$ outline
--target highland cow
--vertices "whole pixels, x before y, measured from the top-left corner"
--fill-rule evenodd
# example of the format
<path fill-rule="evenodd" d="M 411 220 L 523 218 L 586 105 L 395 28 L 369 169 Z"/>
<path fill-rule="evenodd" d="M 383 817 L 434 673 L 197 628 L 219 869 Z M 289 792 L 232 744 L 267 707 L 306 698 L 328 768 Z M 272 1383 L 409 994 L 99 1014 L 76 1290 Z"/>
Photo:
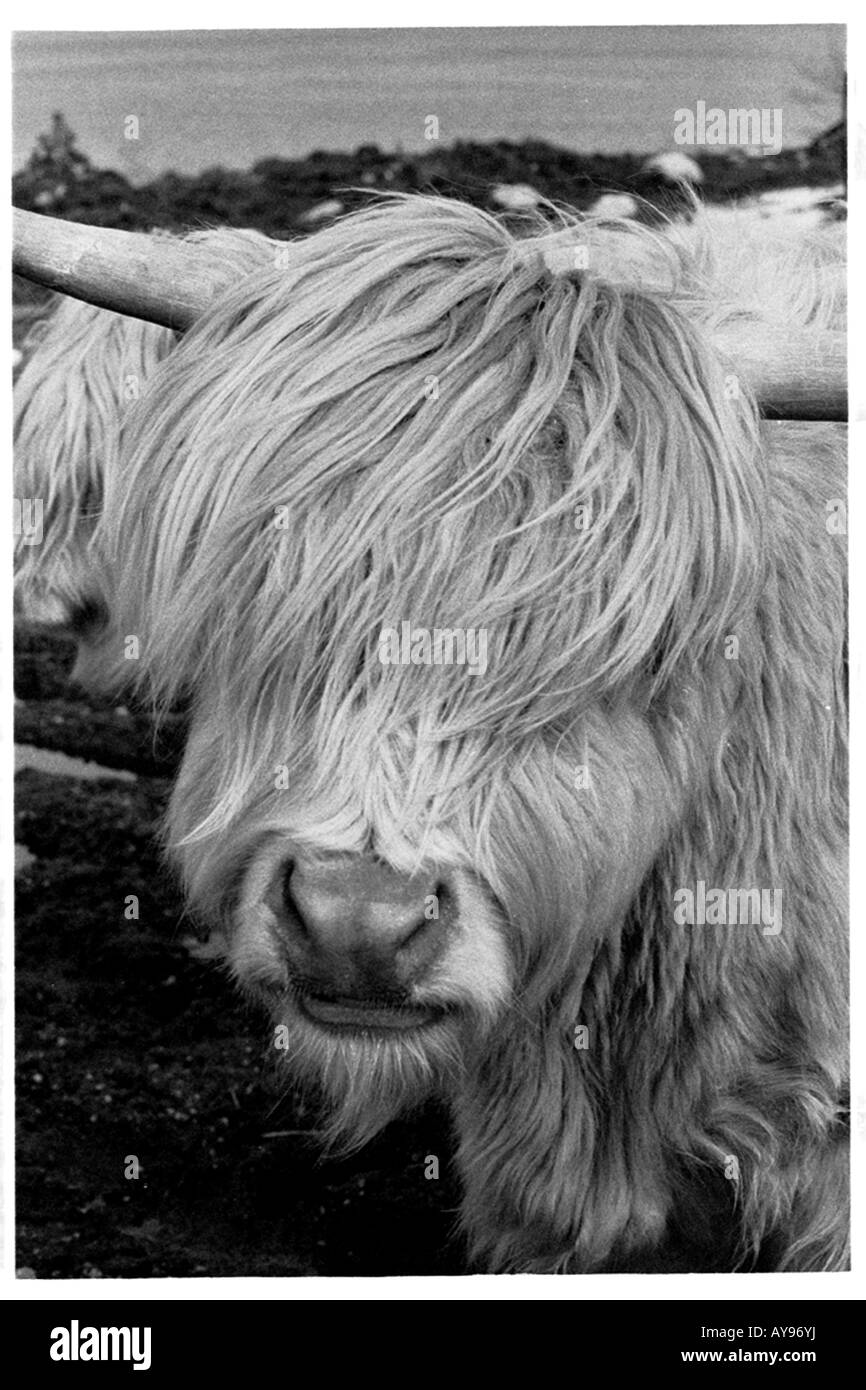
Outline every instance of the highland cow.
<path fill-rule="evenodd" d="M 15 607 L 26 620 L 53 626 L 70 626 L 74 614 L 86 610 L 89 569 L 87 550 L 102 504 L 104 475 L 115 467 L 123 399 L 130 400 L 177 340 L 169 329 L 106 311 L 76 300 L 58 296 L 33 325 L 23 343 L 24 363 L 14 385 L 14 472 L 16 497 L 41 500 L 43 536 L 38 546 L 30 544 L 23 530 L 16 540 Z"/>
<path fill-rule="evenodd" d="M 461 1217 L 476 1268 L 538 1272 L 846 1267 L 844 439 L 838 426 L 762 422 L 749 385 L 716 344 L 740 324 L 773 341 L 761 305 L 715 279 L 705 254 L 643 229 L 603 225 L 562 214 L 554 229 L 536 217 L 520 230 L 454 200 L 394 197 L 292 246 L 292 257 L 219 296 L 152 376 L 146 398 L 131 407 L 92 550 L 113 632 L 139 635 L 141 656 L 132 675 L 160 710 L 188 699 L 192 724 L 165 831 L 193 909 L 217 932 L 236 980 L 268 1009 L 289 1070 L 323 1096 L 334 1140 L 358 1145 L 427 1094 L 448 1097 L 465 1195 Z M 379 660 L 380 634 L 402 626 L 487 635 L 484 672 L 456 662 Z M 683 921 L 676 904 L 698 886 L 780 903 L 780 930 L 767 933 L 758 921 Z M 821 305 L 792 299 L 801 326 L 829 323 Z"/>
<path fill-rule="evenodd" d="M 177 342 L 177 335 L 167 328 L 56 294 L 29 330 L 23 342 L 23 362 L 14 386 L 14 470 L 16 498 L 40 500 L 43 537 L 34 545 L 22 527 L 16 539 L 15 594 L 17 613 L 30 623 L 83 630 L 94 617 L 88 551 L 96 519 L 101 515 L 105 475 L 115 471 L 122 419 L 128 405 L 143 394 L 152 371 Z M 236 279 L 260 264 L 273 262 L 273 243 L 255 230 L 224 228 L 191 233 L 186 239 L 208 262 L 221 280 Z"/>

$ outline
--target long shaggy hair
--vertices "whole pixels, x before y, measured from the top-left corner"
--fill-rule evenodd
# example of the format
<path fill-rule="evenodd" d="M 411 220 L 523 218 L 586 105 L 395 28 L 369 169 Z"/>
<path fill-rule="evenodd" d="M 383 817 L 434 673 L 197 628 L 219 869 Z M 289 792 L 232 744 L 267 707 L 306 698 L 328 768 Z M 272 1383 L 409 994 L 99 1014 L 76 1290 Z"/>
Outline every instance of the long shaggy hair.
<path fill-rule="evenodd" d="M 337 1133 L 358 1142 L 433 1088 L 453 1105 L 472 1257 L 488 1269 L 535 1271 L 690 1268 L 838 1269 L 846 1263 L 844 697 L 844 439 L 834 427 L 760 424 L 751 394 L 711 346 L 714 331 L 740 317 L 763 322 L 757 275 L 744 299 L 697 241 L 566 215 L 514 229 L 458 201 L 395 196 L 294 246 L 291 258 L 228 291 L 151 377 L 147 398 L 132 408 L 95 545 L 118 632 L 140 638 L 130 672 L 159 708 L 190 698 L 191 735 L 168 815 L 167 836 L 194 908 L 221 928 L 230 965 L 286 1029 L 289 1066 L 325 1091 Z M 287 859 L 332 852 L 372 854 L 407 875 L 430 865 L 451 890 L 447 953 L 413 997 L 447 1008 L 433 1028 L 392 1038 L 329 1033 L 299 1015 L 272 930 L 274 885 Z M 380 632 L 402 625 L 486 632 L 487 666 L 381 663 Z M 707 889 L 781 891 L 777 923 L 681 925 L 674 912 L 679 893 Z M 791 288 L 789 321 L 826 322 L 838 312 Z"/>
<path fill-rule="evenodd" d="M 88 551 L 95 524 L 102 510 L 104 478 L 116 471 L 121 422 L 127 407 L 145 392 L 151 374 L 178 341 L 171 330 L 127 317 L 57 294 L 32 326 L 23 343 L 24 363 L 14 386 L 14 429 L 15 493 L 18 498 L 39 499 L 42 505 L 42 539 L 34 545 L 23 530 L 16 539 L 15 597 L 18 614 L 30 621 L 64 626 L 86 620 L 93 599 Z M 255 267 L 273 262 L 274 244 L 255 230 L 216 229 L 191 233 L 187 238 L 228 283 Z"/>
<path fill-rule="evenodd" d="M 175 336 L 170 330 L 115 314 L 57 294 L 44 317 L 35 322 L 23 344 L 25 362 L 14 387 L 15 495 L 42 501 L 43 539 L 31 545 L 23 532 L 16 540 L 15 596 L 19 612 L 30 621 L 62 624 L 84 603 L 88 574 L 87 549 L 102 503 L 104 475 L 116 467 L 121 403 L 143 387 L 156 365 L 174 346 Z"/>

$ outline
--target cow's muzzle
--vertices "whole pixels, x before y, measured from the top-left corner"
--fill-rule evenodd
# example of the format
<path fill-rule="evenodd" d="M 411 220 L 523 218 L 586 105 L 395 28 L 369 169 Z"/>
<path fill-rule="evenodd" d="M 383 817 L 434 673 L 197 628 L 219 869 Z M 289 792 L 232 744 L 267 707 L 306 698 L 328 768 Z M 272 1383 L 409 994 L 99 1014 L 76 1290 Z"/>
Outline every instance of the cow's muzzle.
<path fill-rule="evenodd" d="M 270 901 L 276 930 L 294 991 L 304 1012 L 315 1021 L 331 1027 L 410 1028 L 432 1020 L 432 1012 L 419 1005 L 413 992 L 422 985 L 447 943 L 454 917 L 451 896 L 436 874 L 401 874 L 375 858 L 361 855 L 333 855 L 325 857 L 294 858 L 286 867 Z"/>

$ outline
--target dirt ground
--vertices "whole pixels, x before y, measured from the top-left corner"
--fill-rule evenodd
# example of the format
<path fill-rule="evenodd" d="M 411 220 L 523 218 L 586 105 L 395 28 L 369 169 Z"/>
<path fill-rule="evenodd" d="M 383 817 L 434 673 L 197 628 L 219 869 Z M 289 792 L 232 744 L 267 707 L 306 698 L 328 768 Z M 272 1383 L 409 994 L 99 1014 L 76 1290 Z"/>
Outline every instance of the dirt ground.
<path fill-rule="evenodd" d="M 16 838 L 33 856 L 17 878 L 17 1009 L 18 1263 L 22 1274 L 48 1279 L 183 1276 L 454 1274 L 467 1271 L 465 1253 L 454 1229 L 458 1192 L 449 1165 L 448 1119 L 432 1107 L 393 1127 L 358 1155 L 344 1162 L 320 1157 L 310 1103 L 279 1085 L 267 1061 L 266 1019 L 250 1011 L 210 961 L 197 958 L 177 894 L 160 862 L 154 832 L 169 789 L 168 766 L 158 775 L 88 780 L 26 768 L 16 777 Z M 127 713 L 83 705 L 64 681 L 71 651 L 24 635 L 18 649 L 19 738 L 42 743 L 94 757 L 95 728 L 113 766 L 142 766 L 143 725 Z M 440 1179 L 424 1178 L 426 1156 L 439 1157 Z M 125 917 L 126 898 L 139 897 L 139 920 Z"/>

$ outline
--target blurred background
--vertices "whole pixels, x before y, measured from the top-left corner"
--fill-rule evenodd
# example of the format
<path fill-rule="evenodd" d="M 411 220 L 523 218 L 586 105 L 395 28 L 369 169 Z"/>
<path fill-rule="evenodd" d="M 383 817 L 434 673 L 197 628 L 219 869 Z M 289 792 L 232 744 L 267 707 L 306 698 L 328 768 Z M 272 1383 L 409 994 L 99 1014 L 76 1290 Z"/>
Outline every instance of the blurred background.
<path fill-rule="evenodd" d="M 699 26 L 671 27 L 243 31 L 119 33 L 19 33 L 14 44 L 15 90 L 14 168 L 24 164 L 53 109 L 62 110 L 91 161 L 137 180 L 167 171 L 196 175 L 209 166 L 243 167 L 270 156 L 298 159 L 316 150 L 347 151 L 365 144 L 417 153 L 426 147 L 424 117 L 438 115 L 441 142 L 541 139 L 583 153 L 650 152 L 673 145 L 673 111 L 703 97 L 709 106 L 783 108 L 785 147 L 804 146 L 840 117 L 845 32 L 841 26 Z M 138 142 L 124 139 L 123 119 L 132 112 L 141 122 Z"/>

